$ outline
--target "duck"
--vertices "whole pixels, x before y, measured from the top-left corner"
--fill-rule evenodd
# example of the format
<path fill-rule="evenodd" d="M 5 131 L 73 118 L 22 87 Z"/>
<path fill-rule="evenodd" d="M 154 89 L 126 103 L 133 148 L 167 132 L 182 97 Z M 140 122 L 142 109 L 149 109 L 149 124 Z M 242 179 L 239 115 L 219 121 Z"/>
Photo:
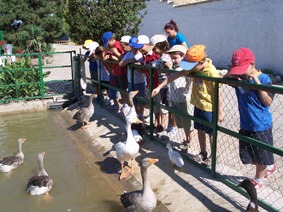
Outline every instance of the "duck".
<path fill-rule="evenodd" d="M 140 168 L 141 166 L 141 173 L 143 186 L 142 190 L 133 191 L 129 193 L 125 192 L 120 196 L 120 200 L 125 209 L 126 212 L 150 212 L 156 207 L 157 203 L 157 199 L 155 194 L 152 190 L 150 186 L 150 183 L 147 174 L 147 169 L 154 163 L 158 162 L 158 159 L 148 158 L 144 158 L 141 163 Z"/>
<path fill-rule="evenodd" d="M 0 172 L 9 172 L 21 165 L 24 161 L 24 155 L 22 151 L 22 144 L 28 139 L 24 138 L 19 138 L 17 142 L 17 149 L 18 151 L 16 155 L 14 156 L 8 156 L 3 158 L 0 162 Z"/>
<path fill-rule="evenodd" d="M 184 166 L 184 162 L 182 157 L 179 152 L 173 150 L 173 149 L 170 143 L 167 143 L 166 148 L 167 146 L 169 158 L 171 161 L 173 166 L 175 166 L 175 165 L 179 167 L 180 168 L 182 168 Z"/>
<path fill-rule="evenodd" d="M 250 203 L 248 205 L 246 209 L 246 212 L 259 212 L 258 207 L 257 193 L 255 187 L 251 181 L 250 179 L 246 179 L 241 182 L 241 183 L 237 185 L 237 187 L 241 187 L 245 189 L 246 190 L 248 194 L 250 199 Z"/>
<path fill-rule="evenodd" d="M 87 126 L 88 125 L 91 123 L 88 123 L 89 120 L 92 115 L 93 115 L 94 111 L 94 106 L 92 102 L 93 99 L 95 95 L 93 93 L 89 98 L 89 103 L 88 107 L 82 108 L 81 108 L 74 114 L 73 119 L 75 119 L 81 122 L 82 124 L 83 129 L 85 130 L 87 127 L 85 126 L 85 122 Z"/>
<path fill-rule="evenodd" d="M 141 121 L 135 116 L 128 115 L 125 119 L 126 119 L 126 125 L 127 137 L 126 141 L 122 142 L 118 142 L 118 143 L 114 145 L 114 147 L 116 151 L 116 155 L 121 164 L 122 171 L 120 176 L 120 180 L 126 178 L 128 174 L 134 172 L 135 170 L 133 166 L 133 161 L 139 151 L 139 145 L 135 140 L 132 133 L 131 126 L 132 123 L 140 123 Z M 129 171 L 127 173 L 123 171 L 124 166 L 124 162 L 130 160 L 131 160 L 131 167 Z"/>
<path fill-rule="evenodd" d="M 53 185 L 53 181 L 48 175 L 44 168 L 43 161 L 45 153 L 46 152 L 41 152 L 43 153 L 39 153 L 37 158 L 38 162 L 39 170 L 39 174 L 37 175 L 35 175 L 30 178 L 29 178 L 26 190 L 26 192 L 30 192 L 30 195 L 40 195 L 45 193 L 46 195 L 51 190 Z"/>
<path fill-rule="evenodd" d="M 133 123 L 131 126 L 132 133 L 134 137 L 136 142 L 141 146 L 144 142 L 145 129 L 143 123 Z M 137 115 L 133 101 L 133 99 L 139 91 L 138 90 L 136 91 L 131 91 L 128 96 L 129 96 L 129 106 L 130 108 L 126 116 L 130 115 L 133 116 L 137 116 Z"/>

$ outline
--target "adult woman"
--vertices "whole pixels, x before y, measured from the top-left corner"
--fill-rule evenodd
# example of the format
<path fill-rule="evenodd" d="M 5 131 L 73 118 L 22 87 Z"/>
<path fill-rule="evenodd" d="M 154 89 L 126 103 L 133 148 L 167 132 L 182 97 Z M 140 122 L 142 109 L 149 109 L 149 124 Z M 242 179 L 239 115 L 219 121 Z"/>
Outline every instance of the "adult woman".
<path fill-rule="evenodd" d="M 185 36 L 180 33 L 179 32 L 178 26 L 177 26 L 176 22 L 174 22 L 171 18 L 170 22 L 165 25 L 164 28 L 165 31 L 168 36 L 168 38 L 167 39 L 170 44 L 171 49 L 174 45 L 181 45 L 188 49 L 189 47 L 188 43 L 185 37 Z"/>

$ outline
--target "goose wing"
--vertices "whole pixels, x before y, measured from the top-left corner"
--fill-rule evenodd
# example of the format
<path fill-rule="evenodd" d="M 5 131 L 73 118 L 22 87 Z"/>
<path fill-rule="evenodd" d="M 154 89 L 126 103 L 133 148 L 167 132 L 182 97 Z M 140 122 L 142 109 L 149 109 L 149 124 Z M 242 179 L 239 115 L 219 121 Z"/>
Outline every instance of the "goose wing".
<path fill-rule="evenodd" d="M 142 200 L 142 194 L 141 196 L 142 191 L 140 190 L 136 191 L 133 191 L 128 193 L 126 192 L 121 195 L 120 200 L 123 205 L 127 210 L 128 211 L 135 211 L 135 208 L 137 208 L 137 206 Z M 133 209 L 131 210 L 128 209 Z"/>
<path fill-rule="evenodd" d="M 176 164 L 178 167 L 182 167 L 184 164 L 183 158 L 182 157 L 179 152 L 173 151 L 172 150 L 169 154 L 170 160 L 171 158 L 172 163 Z"/>
<path fill-rule="evenodd" d="M 12 165 L 15 163 L 20 163 L 24 160 L 22 158 L 15 156 L 6 156 L 8 157 L 4 157 L 0 162 L 0 164 L 5 165 L 11 166 Z"/>
<path fill-rule="evenodd" d="M 48 187 L 48 184 L 52 181 L 50 177 L 46 175 L 42 176 L 39 176 L 35 175 L 37 176 L 32 176 L 29 180 L 28 182 L 26 191 L 29 191 L 29 189 L 31 186 L 42 187 Z"/>

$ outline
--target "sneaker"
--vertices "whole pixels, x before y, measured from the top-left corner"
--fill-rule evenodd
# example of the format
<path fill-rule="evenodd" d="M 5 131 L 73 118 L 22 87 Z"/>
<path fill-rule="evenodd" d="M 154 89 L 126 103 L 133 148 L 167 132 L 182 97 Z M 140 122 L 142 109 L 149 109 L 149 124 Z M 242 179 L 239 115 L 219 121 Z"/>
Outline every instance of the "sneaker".
<path fill-rule="evenodd" d="M 277 167 L 275 163 L 272 170 L 266 170 L 264 176 L 264 178 L 266 178 L 277 171 Z"/>
<path fill-rule="evenodd" d="M 252 179 L 251 181 L 255 187 L 257 191 L 258 190 L 259 190 L 263 188 L 263 182 L 261 182 L 261 183 L 256 180 L 257 179 Z"/>
<path fill-rule="evenodd" d="M 177 127 L 173 127 L 171 131 L 168 133 L 167 134 L 170 139 L 176 138 L 178 135 L 178 128 Z"/>
<path fill-rule="evenodd" d="M 114 104 L 112 105 L 111 105 L 109 109 L 113 111 L 118 111 L 119 110 L 119 106 L 118 106 Z"/>
<path fill-rule="evenodd" d="M 168 125 L 166 130 L 167 132 L 168 133 L 172 131 L 173 127 L 172 125 Z"/>

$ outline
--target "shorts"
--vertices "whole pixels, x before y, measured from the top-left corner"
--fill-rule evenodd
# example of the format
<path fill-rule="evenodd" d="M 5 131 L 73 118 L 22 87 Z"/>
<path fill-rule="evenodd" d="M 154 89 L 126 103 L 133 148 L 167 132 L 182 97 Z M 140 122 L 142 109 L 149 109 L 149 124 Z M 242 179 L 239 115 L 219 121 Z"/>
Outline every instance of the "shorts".
<path fill-rule="evenodd" d="M 194 107 L 194 116 L 210 123 L 214 122 L 213 121 L 213 112 L 204 111 L 196 107 Z M 213 129 L 205 125 L 199 123 L 195 121 L 194 124 L 194 128 L 198 130 L 204 130 L 206 134 L 210 134 L 209 135 L 213 134 Z"/>
<path fill-rule="evenodd" d="M 161 103 L 168 107 L 169 107 L 173 106 L 171 104 L 170 92 L 169 87 L 165 88 L 160 89 Z"/>
<path fill-rule="evenodd" d="M 134 90 L 138 90 L 139 91 L 137 95 L 138 96 L 144 98 L 145 98 L 145 82 L 140 82 L 142 83 L 134 83 Z M 135 98 L 134 99 L 134 104 L 137 105 L 143 106 L 147 105 L 147 102 L 144 102 L 139 100 Z M 131 89 L 131 84 L 132 83 L 128 82 L 128 90 L 130 93 Z"/>
<path fill-rule="evenodd" d="M 246 142 L 239 140 L 239 152 L 240 158 L 243 164 L 251 164 L 255 162 L 258 164 L 265 165 L 270 165 L 274 164 L 274 158 L 273 153 L 266 150 L 258 147 Z M 273 146 L 273 142 L 272 127 L 271 128 L 263 131 L 249 131 L 241 129 L 240 128 L 239 134 L 247 136 L 262 142 L 271 146 Z"/>
<path fill-rule="evenodd" d="M 91 79 L 99 81 L 98 80 L 98 71 L 90 71 Z M 92 85 L 94 86 L 98 85 L 98 84 L 92 81 Z"/>
<path fill-rule="evenodd" d="M 113 89 L 109 88 L 108 93 L 109 91 L 109 97 L 110 99 L 114 99 L 119 98 L 119 96 L 118 91 Z M 114 76 L 115 75 L 111 74 L 109 76 L 109 84 L 112 86 L 116 87 L 115 83 Z"/>
<path fill-rule="evenodd" d="M 109 88 L 103 85 L 101 85 L 101 89 L 104 90 L 104 89 L 106 90 L 110 89 Z M 109 85 L 109 81 L 101 81 L 101 83 L 104 83 Z"/>
<path fill-rule="evenodd" d="M 127 74 L 123 74 L 123 75 L 116 76 L 114 77 L 116 84 L 117 88 L 124 90 L 126 90 L 128 87 L 128 83 Z"/>
<path fill-rule="evenodd" d="M 153 112 L 155 113 L 159 113 L 164 114 L 168 113 L 168 110 L 166 110 L 162 108 L 155 106 L 153 108 Z M 161 98 L 161 94 L 159 93 L 157 94 L 153 97 L 153 101 L 157 103 L 162 104 Z"/>
<path fill-rule="evenodd" d="M 176 114 L 174 113 L 175 122 L 176 122 L 178 128 L 184 128 L 185 131 L 188 132 L 192 131 L 194 128 L 194 121 L 184 117 Z M 172 108 L 179 111 L 189 115 L 193 115 L 193 105 L 188 102 L 173 102 L 172 100 Z"/>

